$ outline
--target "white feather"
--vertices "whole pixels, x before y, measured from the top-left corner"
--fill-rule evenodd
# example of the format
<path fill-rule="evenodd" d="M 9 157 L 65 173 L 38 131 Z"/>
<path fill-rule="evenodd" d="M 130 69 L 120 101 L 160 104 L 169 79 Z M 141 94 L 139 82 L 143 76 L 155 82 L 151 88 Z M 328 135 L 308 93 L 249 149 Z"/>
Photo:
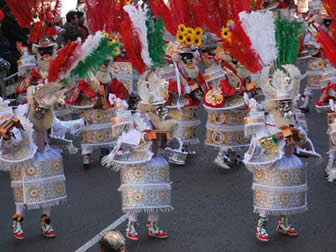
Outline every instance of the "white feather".
<path fill-rule="evenodd" d="M 239 17 L 242 23 L 242 27 L 250 39 L 252 43 L 252 47 L 260 56 L 263 62 L 262 62 L 264 66 L 272 64 L 277 58 L 278 52 L 276 45 L 275 32 L 275 27 L 274 20 L 272 12 L 268 11 L 263 13 L 261 12 L 253 12 L 249 13 L 245 12 L 240 12 Z"/>
<path fill-rule="evenodd" d="M 83 61 L 93 52 L 97 49 L 99 45 L 101 40 L 104 38 L 104 34 L 100 31 L 99 31 L 94 34 L 95 35 L 90 35 L 82 45 L 80 51 L 80 53 L 81 57 L 76 61 L 65 75 L 65 77 L 69 77 L 71 71 L 77 67 L 79 62 L 82 61 Z"/>
<path fill-rule="evenodd" d="M 139 7 L 139 8 L 134 7 L 136 6 L 131 5 L 127 5 L 122 8 L 128 13 L 128 14 L 132 22 L 133 26 L 138 34 L 142 45 L 142 48 L 141 55 L 144 62 L 147 66 L 153 66 L 152 61 L 149 54 L 148 45 L 147 35 L 146 16 L 147 8 L 143 9 Z"/>

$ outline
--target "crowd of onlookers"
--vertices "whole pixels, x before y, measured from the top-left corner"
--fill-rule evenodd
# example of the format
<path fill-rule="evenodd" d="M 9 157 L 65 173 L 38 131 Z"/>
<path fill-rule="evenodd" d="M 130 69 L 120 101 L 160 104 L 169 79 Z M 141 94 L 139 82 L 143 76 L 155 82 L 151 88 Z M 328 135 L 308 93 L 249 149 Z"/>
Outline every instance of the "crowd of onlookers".
<path fill-rule="evenodd" d="M 0 78 L 2 79 L 9 75 L 16 73 L 18 69 L 17 61 L 19 60 L 21 56 L 16 47 L 17 42 L 22 42 L 23 45 L 30 47 L 32 46 L 29 40 L 29 29 L 27 29 L 20 27 L 10 9 L 4 2 L 0 0 L 0 20 L 1 24 L 0 35 Z M 74 41 L 81 37 L 84 42 L 89 35 L 89 31 L 85 24 L 85 14 L 81 11 L 70 11 L 66 16 L 66 22 L 63 26 L 63 19 L 60 17 L 56 19 L 54 25 L 57 31 L 57 35 L 53 38 L 50 38 L 56 41 L 59 48 L 63 47 L 68 40 Z"/>

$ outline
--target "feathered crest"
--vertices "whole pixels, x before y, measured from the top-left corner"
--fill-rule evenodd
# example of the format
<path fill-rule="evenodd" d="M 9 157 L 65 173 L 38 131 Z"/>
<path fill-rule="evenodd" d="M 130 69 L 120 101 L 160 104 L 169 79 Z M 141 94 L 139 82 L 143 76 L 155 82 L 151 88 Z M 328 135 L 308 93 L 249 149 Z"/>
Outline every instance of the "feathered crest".
<path fill-rule="evenodd" d="M 130 27 L 136 34 L 140 40 L 141 44 L 141 55 L 144 62 L 147 66 L 151 66 L 152 65 L 152 61 L 149 55 L 148 46 L 147 34 L 146 17 L 147 19 L 146 10 L 146 6 L 144 9 L 140 8 L 136 8 L 135 6 L 131 5 L 127 5 L 122 8 L 126 11 L 132 22 L 132 26 Z"/>
<path fill-rule="evenodd" d="M 239 13 L 243 11 L 250 11 L 251 7 L 251 0 L 243 0 L 239 1 L 233 0 L 199 0 L 199 14 L 202 20 L 202 24 L 206 26 L 219 37 L 223 38 L 223 43 L 225 50 L 241 64 L 245 66 L 249 71 L 255 73 L 261 70 L 262 61 L 260 57 L 253 48 L 250 40 L 242 26 L 241 20 L 239 18 Z"/>
<path fill-rule="evenodd" d="M 190 0 L 185 1 L 177 0 L 169 0 L 169 7 L 165 4 L 163 0 L 149 0 L 148 2 L 154 14 L 159 18 L 163 20 L 168 31 L 174 36 L 176 35 L 178 42 L 187 46 L 193 45 L 200 47 L 202 44 L 202 36 L 204 33 L 202 28 L 202 17 L 201 15 L 204 10 L 200 8 L 198 1 Z"/>
<path fill-rule="evenodd" d="M 129 16 L 130 15 L 125 15 L 124 19 L 121 25 L 121 30 L 120 32 L 125 50 L 126 50 L 128 59 L 131 61 L 134 68 L 141 73 L 145 72 L 146 65 L 143 60 L 141 56 L 142 48 L 141 42 L 138 34 L 133 26 L 132 22 Z"/>
<path fill-rule="evenodd" d="M 299 45 L 300 37 L 302 37 L 305 31 L 303 22 L 298 22 L 294 20 L 292 21 L 284 19 L 278 17 L 275 22 L 276 28 L 276 34 L 275 34 L 277 46 L 279 52 L 277 60 L 277 67 L 281 67 L 282 65 L 289 64 L 294 64 L 295 66 L 298 57 L 299 49 Z"/>
<path fill-rule="evenodd" d="M 68 41 L 66 45 L 63 49 L 59 50 L 56 57 L 50 62 L 49 69 L 48 81 L 54 82 L 60 80 L 61 80 L 67 77 L 69 72 L 73 67 L 76 62 L 77 61 L 78 61 L 81 55 L 81 41 L 79 40 L 75 42 Z"/>
<path fill-rule="evenodd" d="M 219 37 L 221 37 L 222 28 L 226 26 L 227 22 L 230 20 L 235 20 L 240 12 L 245 11 L 250 11 L 251 5 L 252 0 L 238 0 L 240 1 L 234 0 L 199 0 L 199 10 L 200 8 L 199 15 L 201 16 L 202 24 L 206 26 Z"/>
<path fill-rule="evenodd" d="M 277 57 L 278 51 L 276 46 L 275 33 L 275 27 L 273 15 L 271 11 L 263 12 L 253 12 L 255 11 L 249 13 L 245 12 L 241 12 L 239 15 L 243 27 L 246 33 L 250 39 L 252 43 L 252 48 L 259 54 L 264 65 L 268 65 L 273 64 Z"/>
<path fill-rule="evenodd" d="M 34 43 L 43 38 L 49 36 L 53 36 L 57 34 L 56 29 L 52 26 L 55 22 L 55 19 L 60 16 L 61 4 L 61 0 L 7 0 L 6 2 L 15 16 L 20 26 L 26 28 L 30 28 L 31 30 L 29 39 Z"/>

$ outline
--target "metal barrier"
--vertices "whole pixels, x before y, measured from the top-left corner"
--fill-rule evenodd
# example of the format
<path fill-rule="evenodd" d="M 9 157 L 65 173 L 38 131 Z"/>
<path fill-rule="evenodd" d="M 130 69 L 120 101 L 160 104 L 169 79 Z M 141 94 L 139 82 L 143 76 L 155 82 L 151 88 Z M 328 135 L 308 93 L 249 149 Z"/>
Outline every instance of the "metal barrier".
<path fill-rule="evenodd" d="M 14 104 L 17 100 L 17 97 L 18 95 L 16 91 L 16 89 L 20 79 L 18 76 L 18 72 L 14 74 L 9 76 L 4 79 L 0 79 L 1 91 L 1 96 L 2 98 L 12 100 Z"/>

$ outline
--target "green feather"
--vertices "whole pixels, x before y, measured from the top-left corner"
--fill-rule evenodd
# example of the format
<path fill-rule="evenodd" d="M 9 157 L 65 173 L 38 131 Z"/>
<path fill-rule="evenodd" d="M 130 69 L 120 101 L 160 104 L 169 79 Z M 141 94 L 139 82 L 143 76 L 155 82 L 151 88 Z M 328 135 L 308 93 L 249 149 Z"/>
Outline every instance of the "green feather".
<path fill-rule="evenodd" d="M 279 53 L 277 60 L 277 67 L 281 67 L 282 65 L 289 64 L 294 64 L 295 66 L 298 57 L 298 53 L 300 37 L 304 34 L 304 24 L 300 22 L 282 19 L 279 15 L 275 22 L 276 28 L 276 34 L 275 34 L 277 46 Z"/>
<path fill-rule="evenodd" d="M 93 51 L 90 55 L 83 60 L 79 62 L 76 68 L 71 71 L 70 77 L 75 77 L 83 78 L 87 75 L 89 71 L 94 71 L 98 70 L 99 67 L 103 65 L 106 59 L 110 57 L 117 57 L 120 51 L 120 47 L 119 43 L 115 43 L 111 44 L 108 38 L 103 38 L 100 42 L 100 43 L 97 49 Z"/>
<path fill-rule="evenodd" d="M 148 11 L 147 14 L 146 27 L 147 25 L 147 38 L 148 42 L 149 54 L 155 67 L 160 67 L 164 65 L 165 63 L 164 57 L 165 53 L 165 48 L 166 46 L 163 38 L 165 29 L 164 30 L 164 25 L 162 21 L 160 19 L 156 19 L 152 16 L 151 11 Z"/>

